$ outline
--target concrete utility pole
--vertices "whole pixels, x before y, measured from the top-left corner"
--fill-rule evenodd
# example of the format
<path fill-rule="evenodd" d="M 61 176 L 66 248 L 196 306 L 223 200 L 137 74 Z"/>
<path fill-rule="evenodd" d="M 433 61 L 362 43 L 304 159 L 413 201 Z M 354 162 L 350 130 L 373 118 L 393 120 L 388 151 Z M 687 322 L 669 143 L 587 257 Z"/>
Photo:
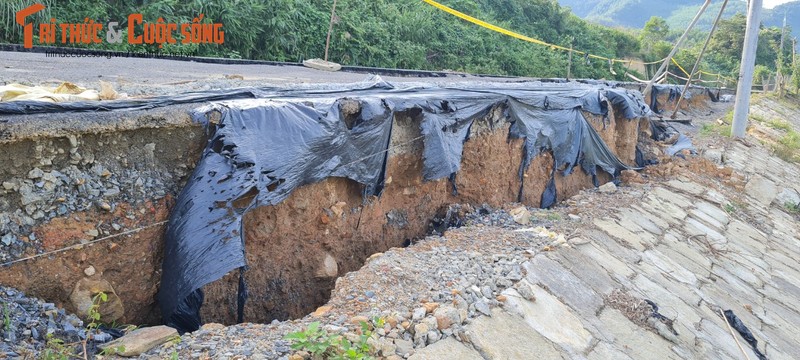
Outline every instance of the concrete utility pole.
<path fill-rule="evenodd" d="M 748 119 L 750 100 L 758 39 L 760 23 L 760 15 L 762 7 L 762 0 L 750 0 L 749 5 L 745 37 L 738 81 L 731 137 L 743 138 L 745 135 Z"/>
<path fill-rule="evenodd" d="M 664 61 L 661 66 L 656 73 L 648 83 L 643 93 L 645 97 L 649 95 L 653 84 L 656 80 L 667 67 L 671 61 L 673 57 L 677 52 L 682 43 L 686 38 L 691 30 L 699 20 L 701 16 L 704 12 L 711 2 L 711 0 L 706 0 L 689 25 L 685 31 L 676 43 L 674 47 L 670 53 Z"/>

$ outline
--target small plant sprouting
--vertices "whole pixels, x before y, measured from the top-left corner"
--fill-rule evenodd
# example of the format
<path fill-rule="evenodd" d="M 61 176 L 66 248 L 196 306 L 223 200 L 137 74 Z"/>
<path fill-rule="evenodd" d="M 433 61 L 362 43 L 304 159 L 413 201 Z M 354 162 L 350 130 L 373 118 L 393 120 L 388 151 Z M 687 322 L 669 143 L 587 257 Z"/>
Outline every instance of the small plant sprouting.
<path fill-rule="evenodd" d="M 10 312 L 10 310 L 7 303 L 3 302 L 3 329 L 7 332 L 12 330 Z"/>
<path fill-rule="evenodd" d="M 724 211 L 728 213 L 728 214 L 732 214 L 736 212 L 737 210 L 736 206 L 735 205 L 731 203 L 728 203 L 724 205 Z"/>
<path fill-rule="evenodd" d="M 552 221 L 558 221 L 562 219 L 560 214 L 553 212 L 547 214 L 546 219 Z"/>
<path fill-rule="evenodd" d="M 67 344 L 61 339 L 54 337 L 53 334 L 48 334 L 46 344 L 41 356 L 43 360 L 68 360 L 72 358 L 77 358 L 84 359 L 89 357 L 87 349 L 88 342 L 102 323 L 102 316 L 100 312 L 100 305 L 108 301 L 108 295 L 102 291 L 93 296 L 92 300 L 92 304 L 88 311 L 88 316 L 90 321 L 85 327 L 88 334 L 87 338 L 80 342 Z M 99 355 L 111 355 L 126 351 L 124 345 L 116 347 L 103 349 Z M 78 355 L 74 350 L 76 345 L 80 344 L 83 350 L 83 355 Z"/>
<path fill-rule="evenodd" d="M 784 205 L 784 208 L 788 211 L 793 214 L 800 214 L 800 204 L 795 204 L 790 202 L 786 202 Z"/>
<path fill-rule="evenodd" d="M 315 322 L 311 323 L 306 330 L 287 334 L 284 339 L 293 341 L 291 347 L 295 350 L 309 352 L 313 358 L 331 359 L 338 360 L 362 360 L 373 359 L 370 355 L 372 349 L 368 342 L 373 333 L 374 329 L 384 326 L 384 318 L 376 317 L 369 322 L 360 322 L 361 333 L 358 337 L 358 340 L 354 342 L 341 335 L 332 335 L 320 328 L 320 322 Z"/>
<path fill-rule="evenodd" d="M 42 360 L 68 360 L 73 356 L 73 352 L 71 348 L 71 345 L 65 344 L 63 340 L 55 337 L 51 334 L 46 334 L 46 343 L 45 347 L 40 355 Z"/>

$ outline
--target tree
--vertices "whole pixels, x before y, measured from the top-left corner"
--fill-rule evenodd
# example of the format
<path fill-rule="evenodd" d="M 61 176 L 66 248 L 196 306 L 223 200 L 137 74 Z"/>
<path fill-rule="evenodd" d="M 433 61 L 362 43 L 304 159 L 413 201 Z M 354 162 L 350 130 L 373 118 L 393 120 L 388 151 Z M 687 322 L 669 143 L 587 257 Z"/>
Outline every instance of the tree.
<path fill-rule="evenodd" d="M 742 54 L 743 44 L 746 26 L 746 18 L 743 14 L 738 13 L 729 19 L 724 19 L 719 21 L 717 29 L 714 33 L 708 48 L 709 54 L 716 54 L 726 58 L 737 59 L 737 63 Z"/>
<path fill-rule="evenodd" d="M 640 40 L 642 44 L 642 48 L 646 53 L 650 53 L 652 51 L 653 45 L 660 41 L 664 41 L 669 33 L 669 27 L 665 19 L 653 15 L 647 22 L 640 35 Z"/>

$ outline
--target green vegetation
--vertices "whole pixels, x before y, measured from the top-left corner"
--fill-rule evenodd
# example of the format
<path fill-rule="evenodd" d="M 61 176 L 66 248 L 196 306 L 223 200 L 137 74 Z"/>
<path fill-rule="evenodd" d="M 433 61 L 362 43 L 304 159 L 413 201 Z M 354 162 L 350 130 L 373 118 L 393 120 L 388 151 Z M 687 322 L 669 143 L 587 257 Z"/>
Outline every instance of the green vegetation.
<path fill-rule="evenodd" d="M 40 355 L 42 360 L 68 360 L 73 356 L 74 344 L 65 344 L 63 340 L 55 337 L 51 334 L 46 334 L 46 343 L 45 347 Z"/>
<path fill-rule="evenodd" d="M 492 74 L 549 77 L 564 77 L 567 71 L 568 57 L 566 52 L 518 40 L 466 22 L 417 0 L 339 0 L 336 9 L 337 16 L 331 37 L 330 60 L 349 65 L 436 70 L 450 70 Z M 32 20 L 39 22 L 52 16 L 59 22 L 83 22 L 86 17 L 102 23 L 119 20 L 121 28 L 127 28 L 127 14 L 140 12 L 146 21 L 152 22 L 162 16 L 166 22 L 185 23 L 204 13 L 203 23 L 218 22 L 224 23 L 225 43 L 196 45 L 165 44 L 160 51 L 196 51 L 196 55 L 286 61 L 297 61 L 323 57 L 332 0 L 303 1 L 285 0 L 222 0 L 214 1 L 142 0 L 123 2 L 112 0 L 69 0 L 49 3 L 47 15 Z M 633 33 L 588 23 L 551 0 L 441 0 L 444 4 L 486 21 L 541 40 L 607 57 L 621 58 L 638 55 L 639 43 Z M 573 59 L 572 76 L 582 78 L 623 78 L 625 71 L 624 63 L 614 64 L 615 76 L 610 72 L 608 63 L 594 59 L 588 61 L 576 55 Z M 21 43 L 20 27 L 8 16 L 0 28 L 13 29 L 7 33 L 0 32 L 0 42 Z M 104 42 L 90 47 L 127 51 L 142 51 L 145 47 L 126 43 L 110 44 Z M 155 44 L 148 50 L 159 51 Z M 13 10 L 6 5 L 5 12 Z"/>
<path fill-rule="evenodd" d="M 791 213 L 796 215 L 799 214 L 800 214 L 800 204 L 794 204 L 790 202 L 787 202 L 784 204 L 784 208 Z"/>
<path fill-rule="evenodd" d="M 710 136 L 714 135 L 723 136 L 730 136 L 732 128 L 730 124 L 725 124 L 721 125 L 714 123 L 705 123 L 700 127 L 699 134 L 702 136 Z"/>
<path fill-rule="evenodd" d="M 800 133 L 790 130 L 782 136 L 774 146 L 773 150 L 776 156 L 788 162 L 796 162 L 800 160 L 798 156 L 798 150 L 800 150 Z"/>
<path fill-rule="evenodd" d="M 2 307 L 3 313 L 3 330 L 7 332 L 12 330 L 10 314 L 10 309 L 8 308 L 8 304 L 4 302 Z"/>
<path fill-rule="evenodd" d="M 610 26 L 619 26 L 636 29 L 642 28 L 652 14 L 659 14 L 664 17 L 671 28 L 676 29 L 685 29 L 694 17 L 701 6 L 702 1 L 692 0 L 660 1 L 625 0 L 557 0 L 562 6 L 570 7 L 576 15 L 591 21 Z M 761 14 L 762 22 L 765 26 L 781 26 L 785 14 L 789 26 L 795 30 L 793 36 L 799 36 L 800 24 L 800 2 L 795 1 L 779 5 L 772 9 L 763 9 Z M 722 1 L 713 1 L 701 17 L 697 25 L 698 31 L 691 36 L 699 38 L 707 34 L 721 6 Z M 723 17 L 727 19 L 737 13 L 747 13 L 746 1 L 733 0 L 728 2 Z"/>
<path fill-rule="evenodd" d="M 40 357 L 44 360 L 67 360 L 73 358 L 86 359 L 89 355 L 87 352 L 87 346 L 88 342 L 102 323 L 100 308 L 101 304 L 108 301 L 108 295 L 103 292 L 98 292 L 92 299 L 92 304 L 88 311 L 88 316 L 91 320 L 86 326 L 88 337 L 82 341 L 77 343 L 66 343 L 61 339 L 57 338 L 51 334 L 47 334 L 47 341 L 45 346 Z M 124 351 L 124 345 L 112 348 L 107 348 L 101 351 L 99 355 L 112 355 Z M 81 352 L 76 352 L 77 347 L 83 350 Z"/>
<path fill-rule="evenodd" d="M 699 1 L 683 0 L 667 1 L 614 0 L 559 0 L 560 4 L 570 7 L 576 14 L 588 20 L 611 26 L 621 26 L 633 29 L 640 29 L 641 55 L 646 61 L 654 61 L 664 58 L 669 52 L 676 41 L 697 13 L 701 6 Z M 785 75 L 791 75 L 793 71 L 800 72 L 791 67 L 791 48 L 792 28 L 796 37 L 800 28 L 800 2 L 790 2 L 762 12 L 762 25 L 759 35 L 756 64 L 759 65 L 754 85 L 761 86 L 764 79 L 773 78 L 778 71 Z M 738 76 L 746 19 L 746 2 L 730 0 L 699 68 L 708 73 L 718 73 L 730 79 L 723 86 L 733 86 L 733 80 Z M 676 60 L 686 71 L 690 71 L 720 9 L 722 2 L 717 0 L 711 4 L 700 18 L 696 28 L 689 33 L 686 42 L 675 56 Z M 788 22 L 787 39 L 781 54 L 780 48 L 781 26 L 785 15 Z M 686 76 L 676 65 L 670 64 L 669 72 L 682 76 Z M 795 76 L 795 91 L 800 91 L 800 77 Z M 705 74 L 700 79 L 709 81 L 718 79 Z M 658 65 L 648 67 L 647 72 L 654 72 Z M 649 17 L 653 14 L 658 14 L 663 17 Z"/>
<path fill-rule="evenodd" d="M 737 207 L 732 203 L 726 203 L 723 208 L 725 212 L 729 213 L 727 214 L 732 214 L 736 212 L 737 212 Z"/>
<path fill-rule="evenodd" d="M 791 124 L 785 120 L 773 119 L 766 122 L 765 121 L 765 125 L 774 129 L 785 131 L 789 131 L 792 130 Z"/>
<path fill-rule="evenodd" d="M 346 65 L 432 70 L 448 70 L 490 74 L 544 77 L 563 77 L 567 75 L 568 56 L 566 52 L 512 38 L 464 21 L 417 0 L 339 0 L 331 39 L 330 60 Z M 168 23 L 189 23 L 203 13 L 202 23 L 223 23 L 225 44 L 196 44 L 132 45 L 125 42 L 114 44 L 68 45 L 122 51 L 181 52 L 203 56 L 270 60 L 295 62 L 323 56 L 332 0 L 299 1 L 289 0 L 186 0 L 139 0 L 124 2 L 113 0 L 42 0 L 48 8 L 32 17 L 31 22 L 46 22 L 53 17 L 60 23 L 81 23 L 87 18 L 103 23 L 118 21 L 124 39 L 127 35 L 127 15 L 140 12 L 147 23 L 162 18 Z M 543 41 L 606 57 L 639 59 L 654 61 L 665 57 L 699 6 L 695 0 L 656 2 L 633 0 L 561 0 L 562 8 L 555 0 L 441 0 L 445 5 L 488 22 Z M 704 71 L 721 74 L 731 80 L 737 77 L 746 19 L 742 13 L 743 3 L 730 2 L 725 18 L 719 25 L 700 67 Z M 780 71 L 785 74 L 800 73 L 800 65 L 792 67 L 790 43 L 779 52 L 780 29 L 774 26 L 761 28 L 757 56 L 756 85 Z M 611 70 L 607 62 L 573 55 L 571 74 L 577 78 L 626 80 L 626 70 L 638 76 L 648 76 L 626 68 L 626 64 L 614 63 Z M 675 58 L 688 72 L 694 64 L 720 3 L 713 3 Z M 22 0 L 8 0 L 0 3 L 0 42 L 21 44 L 21 27 L 14 23 L 13 13 L 30 2 Z M 571 12 L 570 8 L 578 15 L 604 24 L 644 29 L 638 30 L 614 29 L 584 21 Z M 775 11 L 765 11 L 765 22 L 775 26 Z M 800 2 L 785 5 L 790 20 Z M 800 91 L 800 76 L 795 76 L 790 90 Z M 670 73 L 684 74 L 676 65 L 670 64 Z M 645 69 L 652 73 L 657 64 Z M 703 80 L 717 80 L 704 75 Z M 655 13 L 665 17 L 649 17 Z M 135 32 L 142 33 L 140 24 Z"/>
<path fill-rule="evenodd" d="M 792 72 L 792 82 L 790 85 L 794 90 L 795 94 L 800 94 L 800 62 L 796 62 L 798 63 L 793 67 Z"/>
<path fill-rule="evenodd" d="M 549 212 L 546 217 L 547 220 L 553 221 L 557 221 L 561 220 L 561 215 L 557 213 L 553 212 Z"/>
<path fill-rule="evenodd" d="M 292 333 L 286 335 L 285 339 L 293 342 L 291 346 L 293 350 L 305 351 L 311 354 L 313 358 L 330 359 L 364 360 L 373 358 L 370 356 L 371 348 L 367 341 L 372 336 L 374 329 L 384 326 L 384 319 L 375 316 L 370 323 L 364 322 L 360 322 L 361 332 L 357 341 L 353 342 L 346 337 L 341 335 L 332 335 L 320 328 L 320 322 L 315 322 L 311 323 L 306 330 Z"/>

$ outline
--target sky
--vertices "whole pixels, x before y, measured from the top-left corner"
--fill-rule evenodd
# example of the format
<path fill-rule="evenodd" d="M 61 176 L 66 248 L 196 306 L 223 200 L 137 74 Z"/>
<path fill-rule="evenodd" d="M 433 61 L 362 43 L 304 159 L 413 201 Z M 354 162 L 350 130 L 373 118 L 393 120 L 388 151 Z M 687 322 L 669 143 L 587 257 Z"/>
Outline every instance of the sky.
<path fill-rule="evenodd" d="M 794 1 L 792 0 L 763 0 L 763 7 L 769 9 L 771 9 L 778 5 L 789 2 Z"/>

